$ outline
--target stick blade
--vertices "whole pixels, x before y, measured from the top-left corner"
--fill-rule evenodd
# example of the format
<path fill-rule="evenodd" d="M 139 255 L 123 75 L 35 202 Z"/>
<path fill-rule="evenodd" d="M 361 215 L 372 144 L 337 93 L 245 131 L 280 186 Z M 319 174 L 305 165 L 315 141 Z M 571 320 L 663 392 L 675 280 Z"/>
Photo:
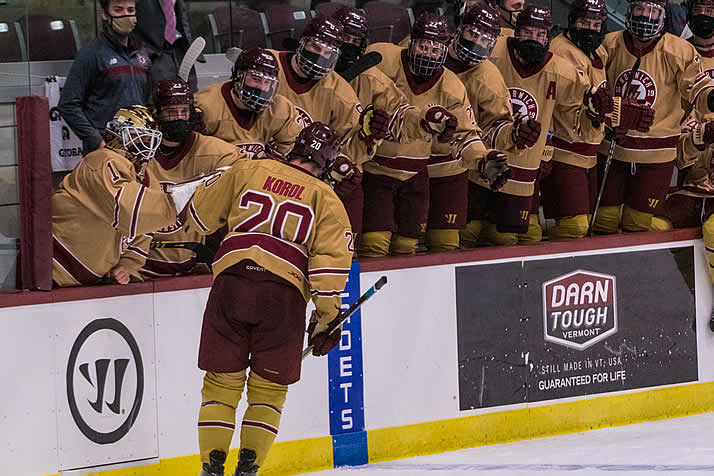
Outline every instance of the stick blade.
<path fill-rule="evenodd" d="M 237 47 L 232 47 L 227 49 L 225 53 L 226 54 L 224 54 L 227 60 L 234 66 L 235 62 L 242 51 L 242 49 Z"/>
<path fill-rule="evenodd" d="M 203 51 L 206 45 L 206 40 L 202 37 L 197 37 L 188 48 L 181 63 L 178 74 L 179 78 L 187 83 L 189 76 L 191 70 L 195 64 L 196 61 Z"/>

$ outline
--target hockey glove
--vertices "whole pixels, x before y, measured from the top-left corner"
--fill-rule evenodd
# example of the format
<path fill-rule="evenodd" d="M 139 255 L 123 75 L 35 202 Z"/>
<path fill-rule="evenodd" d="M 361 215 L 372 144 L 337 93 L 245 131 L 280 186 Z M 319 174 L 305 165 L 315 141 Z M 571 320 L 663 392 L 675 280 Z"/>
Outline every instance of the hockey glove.
<path fill-rule="evenodd" d="M 334 190 L 341 199 L 348 196 L 361 186 L 363 173 L 355 165 L 344 156 L 340 156 L 336 160 L 329 173 L 329 178 L 334 184 Z"/>
<path fill-rule="evenodd" d="M 327 325 L 319 324 L 316 310 L 313 311 L 310 323 L 307 330 L 308 336 L 308 346 L 313 346 L 313 350 L 312 352 L 314 356 L 321 356 L 326 355 L 334 348 L 338 345 L 341 339 L 342 326 L 338 326 L 330 335 L 325 332 Z"/>
<path fill-rule="evenodd" d="M 360 118 L 360 126 L 359 137 L 370 146 L 374 145 L 374 143 L 385 138 L 388 135 L 390 118 L 386 112 L 380 109 L 376 109 L 371 105 L 362 111 Z"/>
<path fill-rule="evenodd" d="M 615 130 L 617 135 L 622 135 L 629 130 L 634 130 L 644 133 L 648 132 L 654 120 L 655 112 L 649 105 L 640 103 L 634 98 L 626 98 L 614 97 L 614 107 L 612 112 L 607 119 L 608 126 Z"/>
<path fill-rule="evenodd" d="M 438 134 L 437 139 L 439 143 L 446 143 L 450 142 L 458 125 L 458 121 L 456 117 L 444 108 L 440 106 L 433 106 L 427 110 L 421 122 L 422 127 L 428 134 Z"/>
<path fill-rule="evenodd" d="M 512 139 L 517 148 L 522 149 L 533 147 L 540 137 L 541 129 L 541 125 L 539 121 L 532 119 L 526 115 L 515 118 L 513 130 L 512 131 Z"/>
<path fill-rule="evenodd" d="M 547 177 L 551 175 L 553 166 L 552 164 L 552 160 L 547 160 L 549 161 L 542 160 L 539 167 L 538 174 L 538 178 L 539 180 Z"/>
<path fill-rule="evenodd" d="M 491 190 L 496 191 L 503 187 L 512 174 L 512 170 L 506 163 L 507 159 L 506 155 L 497 151 L 489 151 L 486 156 L 479 161 L 478 166 L 478 172 L 482 179 L 483 179 L 489 182 Z"/>
<path fill-rule="evenodd" d="M 585 92 L 583 100 L 586 115 L 591 121 L 600 123 L 604 122 L 605 116 L 613 111 L 614 107 L 614 103 L 612 91 L 606 86 L 604 85 L 598 88 L 593 87 Z"/>
<path fill-rule="evenodd" d="M 219 178 L 223 172 L 219 171 L 204 177 L 177 184 L 167 184 L 165 190 L 170 196 L 176 208 L 177 215 L 181 215 L 197 188 L 203 183 L 209 180 L 213 180 Z"/>
<path fill-rule="evenodd" d="M 693 143 L 701 150 L 714 144 L 714 122 L 711 121 L 703 123 L 698 123 L 693 127 L 692 134 Z"/>

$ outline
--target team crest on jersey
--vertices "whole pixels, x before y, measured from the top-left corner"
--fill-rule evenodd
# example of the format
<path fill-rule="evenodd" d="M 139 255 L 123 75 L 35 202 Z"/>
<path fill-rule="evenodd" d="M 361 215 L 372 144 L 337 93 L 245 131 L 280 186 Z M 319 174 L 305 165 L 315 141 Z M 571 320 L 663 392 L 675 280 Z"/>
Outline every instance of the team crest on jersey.
<path fill-rule="evenodd" d="M 264 144 L 258 143 L 243 143 L 241 144 L 237 144 L 236 146 L 241 153 L 246 153 L 252 159 L 257 156 L 262 155 L 265 149 Z"/>
<path fill-rule="evenodd" d="M 511 108 L 514 116 L 520 116 L 527 115 L 532 119 L 536 120 L 538 117 L 539 106 L 537 101 L 533 95 L 526 90 L 519 88 L 509 88 Z"/>
<path fill-rule="evenodd" d="M 640 100 L 644 100 L 649 106 L 653 106 L 657 97 L 657 89 L 656 84 L 652 77 L 645 71 L 639 69 L 634 76 L 629 87 L 629 91 L 624 91 L 625 87 L 630 80 L 631 72 L 631 68 L 622 72 L 617 78 L 615 82 L 614 95 L 624 97 L 632 97 Z"/>
<path fill-rule="evenodd" d="M 310 125 L 313 121 L 310 115 L 305 110 L 300 108 L 296 106 L 297 111 L 298 113 L 298 117 L 296 118 L 296 122 L 302 127 L 304 128 Z"/>

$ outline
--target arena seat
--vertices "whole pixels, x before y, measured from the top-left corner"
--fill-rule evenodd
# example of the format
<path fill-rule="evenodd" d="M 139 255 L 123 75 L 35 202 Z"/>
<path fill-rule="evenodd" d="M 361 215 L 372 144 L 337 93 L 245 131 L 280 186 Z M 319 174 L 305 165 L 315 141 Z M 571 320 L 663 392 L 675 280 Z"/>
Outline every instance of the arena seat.
<path fill-rule="evenodd" d="M 25 61 L 26 59 L 20 39 L 17 30 L 20 26 L 16 23 L 0 23 L 0 63 Z"/>
<path fill-rule="evenodd" d="M 413 16 L 411 9 L 385 2 L 376 0 L 365 3 L 364 7 L 368 20 L 368 35 L 370 43 L 381 42 L 390 42 L 397 43 L 410 33 L 413 22 Z"/>
<path fill-rule="evenodd" d="M 267 24 L 264 14 L 258 12 L 245 7 L 232 6 L 232 26 L 231 22 L 231 10 L 227 5 L 216 8 L 208 17 L 214 50 L 217 54 L 231 47 L 237 47 L 245 49 L 253 47 L 260 47 L 265 48 L 267 44 L 266 34 Z"/>
<path fill-rule="evenodd" d="M 290 39 L 296 40 L 300 37 L 304 29 L 311 17 L 310 12 L 285 4 L 271 4 L 265 8 L 265 14 L 267 21 L 267 31 L 269 47 L 274 49 L 281 50 L 286 49 L 284 45 L 285 40 Z"/>
<path fill-rule="evenodd" d="M 74 20 L 67 20 L 63 18 L 44 14 L 32 14 L 23 16 L 18 20 L 24 40 L 28 61 L 45 61 L 68 60 L 73 59 L 80 48 L 79 34 Z"/>
<path fill-rule="evenodd" d="M 334 2 L 324 2 L 316 5 L 315 9 L 317 13 L 330 17 L 332 17 L 340 8 L 344 6 L 343 4 Z"/>

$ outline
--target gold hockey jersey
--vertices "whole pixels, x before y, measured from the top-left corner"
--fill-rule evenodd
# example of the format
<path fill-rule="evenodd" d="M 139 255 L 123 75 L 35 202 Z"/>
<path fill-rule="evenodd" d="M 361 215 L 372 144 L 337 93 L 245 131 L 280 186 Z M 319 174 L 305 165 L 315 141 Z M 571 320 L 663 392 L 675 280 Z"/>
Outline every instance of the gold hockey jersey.
<path fill-rule="evenodd" d="M 603 44 L 608 54 L 607 71 L 608 82 L 618 96 L 625 95 L 623 89 L 628 84 L 637 53 L 642 56 L 639 69 L 632 79 L 629 94 L 647 102 L 655 111 L 654 123 L 646 134 L 630 130 L 625 137 L 618 139 L 614 154 L 614 159 L 626 162 L 655 163 L 669 162 L 675 158 L 680 132 L 680 124 L 687 115 L 691 106 L 701 116 L 708 113 L 707 96 L 714 84 L 709 76 L 704 74 L 701 58 L 693 46 L 685 41 L 668 33 L 664 34 L 641 51 L 637 50 L 629 33 L 624 30 L 607 34 Z M 604 140 L 599 151 L 606 154 L 609 148 L 609 141 Z"/>
<path fill-rule="evenodd" d="M 274 160 L 240 161 L 216 180 L 209 180 L 198 188 L 186 210 L 187 226 L 207 235 L 227 224 L 229 232 L 221 244 L 214 261 L 213 270 L 215 276 L 242 260 L 249 259 L 297 287 L 308 302 L 311 296 L 319 313 L 327 318 L 335 317 L 340 308 L 342 294 L 350 268 L 353 249 L 353 236 L 345 209 L 330 186 L 297 167 Z"/>
<path fill-rule="evenodd" d="M 172 157 L 166 157 L 159 150 L 153 160 L 149 162 L 147 169 L 152 181 L 157 181 L 164 190 L 166 185 L 185 182 L 202 176 L 206 176 L 218 170 L 227 170 L 239 160 L 251 158 L 248 153 L 240 153 L 236 147 L 216 137 L 205 136 L 194 132 L 191 136 Z M 142 273 L 151 277 L 170 276 L 189 272 L 195 261 L 195 253 L 191 250 L 179 248 L 156 248 L 150 250 Z M 184 230 L 181 221 L 154 232 L 153 240 L 168 241 L 204 242 L 204 237 L 195 231 L 191 232 Z"/>
<path fill-rule="evenodd" d="M 604 136 L 604 124 L 597 128 L 592 128 L 593 133 L 586 140 L 579 138 L 573 141 L 569 131 L 572 125 L 564 122 L 560 115 L 556 114 L 553 119 L 553 133 L 552 138 L 554 149 L 552 160 L 588 169 L 595 166 L 597 161 L 597 153 Z M 590 85 L 597 88 L 607 82 L 605 67 L 607 60 L 607 53 L 601 44 L 597 49 L 593 58 L 588 57 L 564 34 L 560 34 L 551 43 L 550 50 L 573 64 L 578 70 L 583 71 Z"/>
<path fill-rule="evenodd" d="M 589 86 L 587 79 L 582 71 L 578 71 L 570 62 L 548 51 L 542 63 L 530 66 L 523 66 L 514 56 L 514 38 L 507 38 L 507 47 L 499 50 L 499 54 L 492 54 L 490 59 L 500 71 L 509 90 L 510 100 L 514 116 L 527 115 L 541 123 L 541 134 L 536 144 L 531 148 L 509 158 L 512 174 L 511 178 L 500 191 L 508 194 L 520 196 L 531 196 L 534 192 L 534 185 L 542 159 L 547 161 L 551 158 L 546 153 L 546 142 L 549 132 L 553 126 L 553 116 L 558 115 L 563 124 L 568 124 L 566 139 L 572 142 L 579 141 L 581 133 L 585 137 L 593 133 L 591 124 L 584 114 L 583 97 Z M 471 173 L 469 179 L 484 186 L 485 184 L 477 174 Z"/>
<path fill-rule="evenodd" d="M 145 176 L 143 183 L 139 183 L 133 164 L 122 155 L 108 148 L 101 148 L 86 155 L 72 172 L 64 178 L 52 198 L 53 264 L 53 279 L 58 286 L 84 285 L 98 283 L 113 267 L 123 265 L 131 275 L 137 276 L 138 269 L 143 265 L 151 238 L 148 234 L 176 222 L 176 211 L 170 198 Z"/>
<path fill-rule="evenodd" d="M 316 120 L 330 126 L 343 139 L 341 153 L 349 158 L 353 162 L 359 165 L 370 159 L 370 154 L 364 141 L 360 140 L 357 135 L 359 131 L 359 120 L 361 108 L 358 98 L 350 85 L 334 71 L 330 72 L 327 76 L 317 81 L 300 79 L 290 67 L 289 62 L 292 57 L 293 53 L 284 51 L 269 50 L 278 60 L 280 71 L 278 93 L 284 96 L 294 104 L 298 111 L 300 124 L 303 128 Z"/>
<path fill-rule="evenodd" d="M 195 94 L 195 103 L 202 110 L 205 127 L 204 133 L 221 139 L 239 148 L 240 152 L 249 154 L 250 158 L 263 155 L 266 144 L 270 144 L 271 152 L 284 157 L 291 149 L 295 139 L 304 126 L 296 108 L 289 100 L 280 94 L 276 94 L 273 103 L 261 113 L 257 114 L 239 110 L 232 99 L 232 82 L 213 84 Z"/>
<path fill-rule="evenodd" d="M 415 140 L 405 145 L 385 140 L 378 148 L 373 160 L 364 165 L 364 169 L 370 173 L 389 176 L 403 181 L 426 169 L 431 177 L 439 177 L 455 175 L 463 172 L 468 169 L 475 169 L 479 160 L 485 156 L 486 150 L 475 123 L 465 87 L 454 73 L 444 68 L 427 82 L 417 83 L 410 72 L 407 61 L 406 49 L 390 43 L 376 43 L 368 46 L 367 51 L 377 51 L 384 57 L 378 67 L 406 96 L 410 104 L 421 110 L 425 110 L 432 106 L 440 105 L 456 116 L 458 124 L 452 144 L 439 144 L 434 140 Z M 417 137 L 419 132 L 410 130 L 407 134 L 411 137 Z"/>

